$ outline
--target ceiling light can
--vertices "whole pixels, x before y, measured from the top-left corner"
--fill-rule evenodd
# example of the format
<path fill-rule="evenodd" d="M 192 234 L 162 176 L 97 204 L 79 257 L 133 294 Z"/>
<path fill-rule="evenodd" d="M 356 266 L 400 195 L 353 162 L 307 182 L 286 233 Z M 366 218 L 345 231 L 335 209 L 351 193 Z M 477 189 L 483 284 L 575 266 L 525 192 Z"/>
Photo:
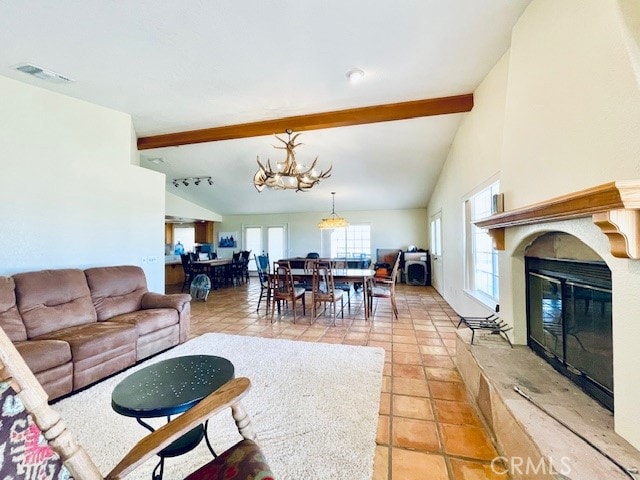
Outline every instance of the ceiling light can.
<path fill-rule="evenodd" d="M 350 83 L 355 83 L 359 81 L 365 76 L 365 72 L 361 69 L 357 68 L 353 68 L 347 72 L 346 76 Z"/>

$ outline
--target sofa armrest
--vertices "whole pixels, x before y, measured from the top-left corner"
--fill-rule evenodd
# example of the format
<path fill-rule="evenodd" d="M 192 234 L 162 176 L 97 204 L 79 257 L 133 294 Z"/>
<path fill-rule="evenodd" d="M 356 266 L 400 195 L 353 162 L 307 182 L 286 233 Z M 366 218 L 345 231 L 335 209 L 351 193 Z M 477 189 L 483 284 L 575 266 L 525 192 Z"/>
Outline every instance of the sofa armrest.
<path fill-rule="evenodd" d="M 142 309 L 167 308 L 172 308 L 180 312 L 184 309 L 185 304 L 191 302 L 191 296 L 188 294 L 163 294 L 148 292 L 143 295 L 141 302 Z"/>

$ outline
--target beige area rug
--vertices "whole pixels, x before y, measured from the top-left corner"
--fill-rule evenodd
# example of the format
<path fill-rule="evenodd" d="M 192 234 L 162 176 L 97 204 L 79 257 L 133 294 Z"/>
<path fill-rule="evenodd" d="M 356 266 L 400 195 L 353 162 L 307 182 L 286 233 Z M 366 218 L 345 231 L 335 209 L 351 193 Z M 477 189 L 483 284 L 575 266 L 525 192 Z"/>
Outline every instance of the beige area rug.
<path fill-rule="evenodd" d="M 237 376 L 248 376 L 254 386 L 242 402 L 250 415 L 260 444 L 278 480 L 322 479 L 355 480 L 368 480 L 372 478 L 379 404 L 385 351 L 379 348 L 304 342 L 210 333 L 192 340 L 86 390 L 55 404 L 77 440 L 83 445 L 105 475 L 146 432 L 134 419 L 118 415 L 110 408 L 111 393 L 116 384 L 137 369 L 162 359 L 183 355 L 206 354 L 224 357 L 233 362 Z M 196 449 L 181 457 L 166 459 L 164 479 L 180 479 L 212 458 L 203 441 Z M 240 439 L 229 411 L 215 417 L 209 424 L 209 435 L 216 452 L 223 451 Z M 157 460 L 155 456 L 127 478 L 149 479 Z"/>

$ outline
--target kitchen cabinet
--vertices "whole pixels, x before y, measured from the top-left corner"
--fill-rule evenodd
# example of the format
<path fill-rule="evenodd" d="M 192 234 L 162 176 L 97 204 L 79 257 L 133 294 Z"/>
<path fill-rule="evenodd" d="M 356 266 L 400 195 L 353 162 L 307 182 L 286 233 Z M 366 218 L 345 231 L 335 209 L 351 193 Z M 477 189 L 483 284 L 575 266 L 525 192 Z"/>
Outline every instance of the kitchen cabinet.
<path fill-rule="evenodd" d="M 204 244 L 215 244 L 214 235 L 214 222 L 210 221 L 206 221 L 202 222 L 195 222 L 195 243 Z"/>
<path fill-rule="evenodd" d="M 184 281 L 184 271 L 181 264 L 165 264 L 165 285 L 175 285 L 179 284 L 181 285 Z"/>
<path fill-rule="evenodd" d="M 165 223 L 165 244 L 169 244 L 173 245 L 173 224 L 171 223 Z"/>

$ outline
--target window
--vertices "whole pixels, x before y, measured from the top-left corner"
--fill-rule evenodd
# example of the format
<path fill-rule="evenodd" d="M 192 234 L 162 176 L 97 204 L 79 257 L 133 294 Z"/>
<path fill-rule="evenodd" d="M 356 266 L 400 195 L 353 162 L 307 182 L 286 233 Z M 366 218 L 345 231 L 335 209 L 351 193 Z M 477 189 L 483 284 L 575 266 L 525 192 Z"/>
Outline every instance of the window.
<path fill-rule="evenodd" d="M 499 301 L 499 278 L 497 253 L 493 248 L 492 239 L 486 231 L 475 226 L 474 221 L 491 215 L 493 195 L 499 192 L 499 182 L 496 182 L 474 194 L 465 201 L 465 220 L 467 283 L 467 288 L 473 293 L 488 297 L 492 300 Z"/>
<path fill-rule="evenodd" d="M 442 239 L 441 226 L 441 217 L 439 214 L 433 218 L 431 222 L 431 230 L 430 228 L 431 236 L 431 245 L 432 255 L 440 256 L 442 254 L 441 237 Z"/>
<path fill-rule="evenodd" d="M 195 229 L 193 225 L 188 226 L 174 226 L 174 231 L 173 235 L 175 244 L 179 241 L 184 247 L 184 252 L 195 252 Z"/>
<path fill-rule="evenodd" d="M 328 252 L 323 248 L 324 257 L 328 253 L 331 258 L 370 258 L 371 254 L 371 240 L 370 225 L 351 225 L 345 228 L 330 230 L 324 230 L 328 233 L 323 235 L 323 246 L 328 243 Z M 328 240 L 325 235 L 328 235 Z"/>

